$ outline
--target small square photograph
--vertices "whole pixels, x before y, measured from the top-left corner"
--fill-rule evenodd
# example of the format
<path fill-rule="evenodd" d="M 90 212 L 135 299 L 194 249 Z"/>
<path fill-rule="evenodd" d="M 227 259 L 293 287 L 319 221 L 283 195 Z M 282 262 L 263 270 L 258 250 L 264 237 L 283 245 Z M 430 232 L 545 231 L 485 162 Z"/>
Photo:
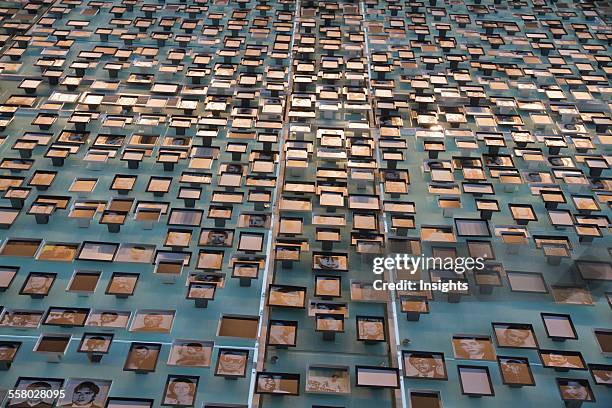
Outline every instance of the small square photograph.
<path fill-rule="evenodd" d="M 268 344 L 272 346 L 280 346 L 293 347 L 296 345 L 298 322 L 296 321 L 270 320 L 268 334 Z"/>
<path fill-rule="evenodd" d="M 110 380 L 89 379 L 75 378 L 69 378 L 64 387 L 65 391 L 65 397 L 60 399 L 58 407 L 63 408 L 79 408 L 84 407 L 97 408 L 101 408 L 105 406 L 112 381 Z"/>
<path fill-rule="evenodd" d="M 444 354 L 439 352 L 415 351 L 403 351 L 404 371 L 405 371 L 404 375 L 409 378 L 417 378 L 443 380 L 447 380 L 447 371 L 445 363 Z"/>
<path fill-rule="evenodd" d="M 491 341 L 490 338 L 484 337 L 453 336 L 452 342 L 455 358 L 461 359 L 494 361 L 496 353 Z"/>
<path fill-rule="evenodd" d="M 595 398 L 589 383 L 588 380 L 582 379 L 556 378 L 557 384 L 561 397 L 565 401 L 585 401 L 583 402 L 595 401 Z"/>
<path fill-rule="evenodd" d="M 318 313 L 316 316 L 316 323 L 315 325 L 316 331 L 329 332 L 344 332 L 344 318 L 342 315 L 332 314 L 326 314 Z"/>
<path fill-rule="evenodd" d="M 324 270 L 347 271 L 348 269 L 348 260 L 347 256 L 342 254 L 322 253 L 315 253 L 313 256 L 313 269 L 318 270 Z"/>
<path fill-rule="evenodd" d="M 187 295 L 187 299 L 198 299 L 213 300 L 214 298 L 217 285 L 213 283 L 202 283 L 190 282 Z"/>
<path fill-rule="evenodd" d="M 317 275 L 315 278 L 315 296 L 319 297 L 330 298 L 337 297 L 341 297 L 341 287 L 342 285 L 340 277 L 323 275 Z"/>
<path fill-rule="evenodd" d="M 26 279 L 19 293 L 22 295 L 39 296 L 47 296 L 55 280 L 57 275 L 53 273 L 31 272 Z"/>
<path fill-rule="evenodd" d="M 533 328 L 531 324 L 499 323 L 492 323 L 493 328 L 498 347 L 537 349 L 538 347 L 538 343 Z"/>
<path fill-rule="evenodd" d="M 234 262 L 232 272 L 232 277 L 239 278 L 251 278 L 255 279 L 258 277 L 260 264 L 257 262 L 239 262 Z"/>
<path fill-rule="evenodd" d="M 589 291 L 586 287 L 572 286 L 556 286 L 552 285 L 551 288 L 554 299 L 556 303 L 562 304 L 585 305 L 592 305 L 594 304 L 593 300 Z"/>
<path fill-rule="evenodd" d="M 130 347 L 126 361 L 123 369 L 126 371 L 151 372 L 155 371 L 156 365 L 158 360 L 162 345 L 157 343 L 143 343 L 133 342 Z"/>
<path fill-rule="evenodd" d="M 553 350 L 540 350 L 540 357 L 544 367 L 548 368 L 563 369 L 568 369 L 586 370 L 587 368 L 580 352 Z"/>
<path fill-rule="evenodd" d="M 275 306 L 293 308 L 305 308 L 306 291 L 306 287 L 291 286 L 277 285 L 271 284 L 269 287 L 269 293 L 268 306 Z"/>
<path fill-rule="evenodd" d="M 476 396 L 494 396 L 494 391 L 488 367 L 476 366 L 466 366 L 460 365 L 457 366 L 462 393 L 465 395 Z"/>
<path fill-rule="evenodd" d="M 135 332 L 145 332 L 168 333 L 171 331 L 175 315 L 175 310 L 141 310 L 136 313 L 130 327 L 130 331 Z"/>
<path fill-rule="evenodd" d="M 172 344 L 170 353 L 168 358 L 167 365 L 176 366 L 206 367 L 210 367 L 212 352 L 214 346 L 214 342 L 209 342 L 194 340 L 175 340 Z"/>
<path fill-rule="evenodd" d="M 232 377 L 245 377 L 248 363 L 249 354 L 249 350 L 227 349 L 219 349 L 217 359 L 217 364 L 215 370 L 215 376 Z"/>
<path fill-rule="evenodd" d="M 382 342 L 386 341 L 386 337 L 385 326 L 383 317 L 361 316 L 356 316 L 357 332 L 357 337 L 359 341 L 378 342 Z"/>
<path fill-rule="evenodd" d="M 90 309 L 78 308 L 72 308 L 74 309 L 64 308 L 50 307 L 46 315 L 43 323 L 44 325 L 63 326 L 80 327 L 84 326 L 86 320 Z"/>
<path fill-rule="evenodd" d="M 295 395 L 299 395 L 300 379 L 300 374 L 284 373 L 258 372 L 256 379 L 256 393 L 261 394 L 274 394 Z"/>
<path fill-rule="evenodd" d="M 22 343 L 21 342 L 7 341 L 0 341 L 0 362 L 12 362 L 14 359 Z"/>
<path fill-rule="evenodd" d="M 521 357 L 510 357 L 498 356 L 498 365 L 499 365 L 503 383 L 507 385 L 535 386 L 535 381 L 527 358 Z"/>
<path fill-rule="evenodd" d="M 110 295 L 125 296 L 129 296 L 133 295 L 139 278 L 139 274 L 123 273 L 119 273 L 115 272 L 112 276 L 106 289 L 106 294 Z"/>
<path fill-rule="evenodd" d="M 0 319 L 0 326 L 5 327 L 9 327 L 25 329 L 32 329 L 38 327 L 43 317 L 44 313 L 43 311 L 22 310 L 9 310 L 5 310 Z"/>
<path fill-rule="evenodd" d="M 311 366 L 308 370 L 306 384 L 306 392 L 313 393 L 319 393 L 326 394 L 330 393 L 337 394 L 350 394 L 350 376 L 348 367 L 341 367 Z"/>
<path fill-rule="evenodd" d="M 162 406 L 186 407 L 190 407 L 194 406 L 199 378 L 200 377 L 194 376 L 168 375 L 164 393 L 162 400 Z"/>
<path fill-rule="evenodd" d="M 612 386 L 612 365 L 606 364 L 589 364 L 589 369 L 594 381 L 597 385 L 601 385 Z"/>
<path fill-rule="evenodd" d="M 95 333 L 91 332 L 89 333 L 84 333 L 82 337 L 78 348 L 78 352 L 87 353 L 92 353 L 107 354 L 111 346 L 114 335 L 107 333 Z"/>
<path fill-rule="evenodd" d="M 127 326 L 131 315 L 130 311 L 102 310 L 92 310 L 89 315 L 89 317 L 86 322 L 86 326 L 100 327 L 113 328 L 118 328 L 125 329 Z"/>
<path fill-rule="evenodd" d="M 11 398 L 7 401 L 7 407 L 12 408 L 49 408 L 53 407 L 59 395 L 59 391 L 64 383 L 64 379 L 50 378 L 19 377 L 13 389 L 22 391 L 16 394 L 22 396 Z M 23 396 L 23 391 L 25 391 L 25 396 Z"/>
<path fill-rule="evenodd" d="M 231 247 L 233 242 L 234 236 L 234 231 L 229 229 L 202 229 L 200 234 L 199 241 L 199 245 L 202 246 L 227 247 Z"/>

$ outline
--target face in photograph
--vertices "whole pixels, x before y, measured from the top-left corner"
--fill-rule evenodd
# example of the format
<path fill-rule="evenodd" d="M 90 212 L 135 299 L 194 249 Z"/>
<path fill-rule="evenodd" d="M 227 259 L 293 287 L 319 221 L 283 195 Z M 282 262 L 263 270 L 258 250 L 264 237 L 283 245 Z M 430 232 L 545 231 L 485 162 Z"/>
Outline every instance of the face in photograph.
<path fill-rule="evenodd" d="M 482 339 L 468 338 L 458 338 L 453 340 L 453 344 L 456 358 L 478 360 L 493 360 L 495 356 L 494 351 L 490 342 Z"/>
<path fill-rule="evenodd" d="M 208 232 L 206 245 L 211 246 L 228 246 L 232 244 L 229 241 L 229 233 L 226 231 L 212 230 Z"/>
<path fill-rule="evenodd" d="M 270 303 L 274 305 L 278 305 L 294 307 L 301 307 L 303 304 L 303 292 L 301 291 L 289 288 L 274 288 L 270 293 Z"/>
<path fill-rule="evenodd" d="M 316 322 L 318 330 L 327 331 L 342 331 L 343 327 L 343 321 L 332 316 L 318 316 Z"/>
<path fill-rule="evenodd" d="M 198 342 L 176 342 L 172 347 L 168 363 L 170 365 L 206 367 L 210 366 L 210 362 L 211 346 Z"/>
<path fill-rule="evenodd" d="M 81 351 L 86 352 L 106 352 L 108 349 L 110 343 L 110 339 L 102 336 L 92 335 L 94 336 L 88 336 L 83 340 Z"/>
<path fill-rule="evenodd" d="M 245 376 L 246 368 L 248 357 L 248 350 L 247 352 L 235 350 L 220 350 L 219 352 L 217 369 L 215 374 L 223 376 Z"/>
<path fill-rule="evenodd" d="M 284 393 L 286 392 L 281 390 L 281 377 L 273 375 L 260 375 L 258 379 L 258 383 L 257 385 L 258 391 L 266 393 Z"/>
<path fill-rule="evenodd" d="M 132 331 L 147 332 L 169 332 L 171 328 L 173 317 L 173 315 L 169 314 L 155 312 L 146 313 L 137 315 L 135 320 Z"/>
<path fill-rule="evenodd" d="M 3 316 L 0 322 L 0 326 L 14 327 L 25 328 L 36 328 L 40 322 L 42 315 L 41 313 L 35 313 L 15 311 L 7 311 Z"/>
<path fill-rule="evenodd" d="M 373 319 L 365 318 L 358 321 L 358 337 L 363 340 L 367 340 L 378 341 L 384 340 L 384 325 L 380 319 Z"/>
<path fill-rule="evenodd" d="M 497 337 L 500 346 L 522 348 L 536 348 L 537 345 L 530 329 L 514 328 L 510 326 L 505 327 L 496 327 L 495 330 Z"/>
<path fill-rule="evenodd" d="M 593 368 L 592 373 L 594 379 L 597 384 L 603 384 L 612 385 L 612 371 L 609 369 L 594 369 Z"/>
<path fill-rule="evenodd" d="M 406 374 L 409 377 L 427 378 L 438 379 L 446 379 L 444 367 L 444 362 L 441 356 L 423 354 L 419 353 L 410 353 L 407 358 L 404 357 Z"/>
<path fill-rule="evenodd" d="M 552 291 L 554 298 L 557 303 L 569 304 L 584 305 L 593 305 L 593 300 L 588 290 L 584 288 L 576 287 L 553 287 Z"/>
<path fill-rule="evenodd" d="M 28 279 L 21 293 L 28 294 L 35 294 L 44 295 L 48 293 L 54 280 L 54 276 L 50 275 L 35 274 L 31 274 Z"/>
<path fill-rule="evenodd" d="M 349 375 L 347 371 L 343 370 L 333 370 L 327 369 L 323 370 L 319 369 L 313 369 L 314 372 L 309 374 L 307 382 L 306 389 L 309 392 L 338 393 L 349 393 Z"/>
<path fill-rule="evenodd" d="M 78 312 L 74 310 L 65 309 L 56 310 L 50 311 L 45 322 L 46 324 L 65 325 L 76 325 L 80 324 L 82 319 L 78 317 Z"/>
<path fill-rule="evenodd" d="M 194 379 L 183 377 L 174 377 L 169 380 L 166 393 L 162 404 L 167 405 L 192 406 L 194 402 L 195 398 L 197 384 Z"/>
<path fill-rule="evenodd" d="M 339 257 L 335 256 L 319 256 L 317 260 L 318 265 L 321 269 L 332 270 L 336 270 L 340 268 L 340 262 Z"/>
<path fill-rule="evenodd" d="M 39 379 L 20 379 L 15 389 L 26 391 L 31 391 L 26 394 L 27 398 L 12 398 L 7 407 L 14 408 L 51 408 L 54 402 L 54 398 L 41 398 L 41 391 L 57 390 L 61 387 L 62 381 L 41 378 Z"/>
<path fill-rule="evenodd" d="M 269 332 L 269 343 L 275 345 L 275 344 L 282 345 L 291 345 L 295 344 L 295 328 L 289 325 L 275 324 L 271 324 Z"/>
<path fill-rule="evenodd" d="M 131 370 L 154 371 L 160 350 L 160 346 L 153 344 L 136 344 L 131 347 L 124 369 Z"/>
<path fill-rule="evenodd" d="M 564 368 L 582 368 L 582 365 L 577 357 L 564 355 L 555 353 L 542 354 L 545 363 L 550 366 Z"/>
<path fill-rule="evenodd" d="M 66 386 L 66 395 L 60 402 L 60 407 L 65 408 L 103 408 L 111 385 L 111 381 L 97 380 L 87 380 L 71 379 Z"/>
<path fill-rule="evenodd" d="M 128 314 L 111 311 L 102 311 L 100 312 L 92 312 L 86 324 L 89 326 L 111 327 L 118 328 L 124 328 L 126 327 L 129 316 Z"/>
<path fill-rule="evenodd" d="M 583 385 L 577 381 L 566 381 L 560 385 L 561 394 L 564 399 L 569 400 L 580 400 L 585 401 L 591 399 L 589 390 Z"/>
<path fill-rule="evenodd" d="M 260 215 L 250 215 L 249 218 L 249 224 L 248 224 L 250 228 L 264 228 L 266 224 L 266 216 Z"/>
<path fill-rule="evenodd" d="M 502 375 L 505 382 L 511 384 L 531 384 L 534 382 L 531 378 L 528 365 L 524 361 L 508 358 L 510 359 L 500 359 L 500 363 Z"/>
<path fill-rule="evenodd" d="M 0 361 L 11 361 L 14 359 L 18 349 L 18 345 L 15 344 L 2 342 L 1 344 L 0 342 Z"/>

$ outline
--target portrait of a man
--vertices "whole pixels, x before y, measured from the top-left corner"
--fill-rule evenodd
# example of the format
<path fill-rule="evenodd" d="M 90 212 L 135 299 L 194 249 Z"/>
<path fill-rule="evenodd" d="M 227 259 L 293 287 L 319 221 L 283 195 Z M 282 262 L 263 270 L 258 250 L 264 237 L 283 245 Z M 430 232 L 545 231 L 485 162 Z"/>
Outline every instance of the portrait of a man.
<path fill-rule="evenodd" d="M 59 390 L 63 383 L 63 380 L 50 378 L 34 378 L 24 377 L 18 379 L 15 389 L 17 390 L 30 391 L 20 398 L 15 397 L 9 400 L 6 407 L 13 408 L 51 408 L 56 399 L 57 398 L 43 398 L 40 392 L 44 391 Z"/>
<path fill-rule="evenodd" d="M 419 352 L 415 352 L 405 351 L 403 357 L 404 357 L 405 373 L 406 377 L 433 379 L 446 379 L 447 377 L 445 364 L 443 354 L 439 353 Z"/>
<path fill-rule="evenodd" d="M 481 338 L 454 337 L 452 342 L 456 359 L 457 358 L 461 359 L 480 360 L 495 360 L 495 352 L 490 340 Z"/>
<path fill-rule="evenodd" d="M 131 331 L 140 332 L 147 332 L 168 333 L 171 329 L 174 316 L 174 311 L 140 311 L 136 316 L 131 326 Z"/>
<path fill-rule="evenodd" d="M 178 376 L 168 376 L 166 384 L 166 390 L 163 399 L 163 405 L 178 406 L 193 406 L 197 390 L 198 377 Z"/>
<path fill-rule="evenodd" d="M 233 377 L 244 377 L 246 374 L 247 362 L 249 354 L 247 350 L 220 349 L 218 355 L 218 360 L 215 372 L 215 375 Z"/>
<path fill-rule="evenodd" d="M 156 366 L 161 346 L 160 344 L 150 343 L 132 343 L 124 368 L 125 370 L 132 371 L 154 371 Z"/>
<path fill-rule="evenodd" d="M 167 364 L 170 365 L 184 366 L 203 367 L 208 367 L 211 363 L 211 356 L 213 344 L 196 341 L 182 340 L 177 340 L 173 343 Z"/>
<path fill-rule="evenodd" d="M 70 379 L 69 379 L 65 387 L 65 396 L 59 402 L 59 407 L 64 408 L 104 408 L 110 387 L 112 381 L 108 380 L 71 379 Z"/>

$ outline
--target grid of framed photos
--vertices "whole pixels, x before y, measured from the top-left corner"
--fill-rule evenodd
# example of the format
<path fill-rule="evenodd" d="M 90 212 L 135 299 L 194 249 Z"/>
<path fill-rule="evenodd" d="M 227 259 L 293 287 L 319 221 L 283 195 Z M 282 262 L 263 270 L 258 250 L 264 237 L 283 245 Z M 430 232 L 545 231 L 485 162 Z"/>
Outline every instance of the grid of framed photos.
<path fill-rule="evenodd" d="M 5 406 L 86 406 L 103 408 L 176 406 L 205 408 L 234 407 L 468 407 L 479 397 L 496 406 L 564 404 L 612 404 L 607 387 L 612 384 L 612 334 L 605 318 L 612 306 L 611 163 L 611 8 L 603 1 L 500 0 L 321 0 L 6 0 L 0 4 L 0 401 Z M 397 253 L 454 259 L 483 257 L 484 269 L 466 266 L 460 276 L 438 268 L 373 274 L 373 258 Z M 378 291 L 374 280 L 444 283 L 455 279 L 468 284 L 467 291 Z M 3 398 L 8 389 L 51 391 L 44 399 Z"/>

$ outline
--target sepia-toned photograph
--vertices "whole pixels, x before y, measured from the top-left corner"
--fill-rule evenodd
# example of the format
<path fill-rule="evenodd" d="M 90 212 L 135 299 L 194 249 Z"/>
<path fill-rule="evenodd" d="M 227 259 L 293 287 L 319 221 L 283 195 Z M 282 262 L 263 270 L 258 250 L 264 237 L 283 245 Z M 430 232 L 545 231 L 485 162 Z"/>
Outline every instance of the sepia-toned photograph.
<path fill-rule="evenodd" d="M 540 355 L 542 362 L 545 367 L 567 369 L 580 369 L 578 370 L 586 369 L 585 363 L 581 357 L 580 353 L 549 350 L 541 350 Z"/>
<path fill-rule="evenodd" d="M 356 316 L 357 330 L 357 336 L 358 340 L 363 341 L 381 342 L 386 341 L 386 337 L 384 321 L 384 317 L 360 316 Z"/>
<path fill-rule="evenodd" d="M 145 332 L 168 333 L 171 331 L 172 326 L 175 315 L 175 311 L 169 310 L 139 310 L 136 314 L 130 327 L 130 331 L 137 332 Z"/>
<path fill-rule="evenodd" d="M 552 293 L 556 303 L 562 304 L 585 305 L 593 305 L 594 303 L 590 292 L 586 287 L 570 286 L 556 286 L 552 285 L 551 288 Z"/>
<path fill-rule="evenodd" d="M 292 347 L 296 345 L 297 335 L 297 321 L 289 321 L 271 320 L 269 324 L 268 341 L 268 345 L 279 346 L 283 346 Z"/>
<path fill-rule="evenodd" d="M 301 287 L 274 285 L 270 285 L 269 290 L 269 299 L 268 303 L 270 306 L 274 306 L 298 308 L 302 308 L 305 306 L 306 288 Z"/>
<path fill-rule="evenodd" d="M 494 361 L 496 353 L 491 341 L 487 338 L 465 337 L 453 337 L 452 341 L 455 357 L 459 359 L 482 360 Z"/>
<path fill-rule="evenodd" d="M 133 295 L 139 278 L 138 274 L 117 273 L 113 273 L 106 290 L 106 294 L 113 295 L 126 296 Z"/>
<path fill-rule="evenodd" d="M 55 378 L 44 378 L 20 377 L 15 385 L 14 390 L 26 391 L 26 396 L 19 398 L 15 397 L 8 400 L 7 407 L 12 408 L 52 408 L 58 397 L 52 398 L 44 398 L 41 394 L 42 391 L 59 391 L 62 387 L 64 380 Z"/>
<path fill-rule="evenodd" d="M 166 381 L 166 385 L 162 401 L 162 405 L 167 406 L 171 406 L 190 407 L 194 405 L 195 401 L 199 377 L 195 376 L 189 376 L 169 375 Z"/>
<path fill-rule="evenodd" d="M 211 363 L 211 357 L 214 343 L 194 340 L 175 340 L 172 345 L 167 363 L 168 365 L 177 366 L 210 367 Z"/>
<path fill-rule="evenodd" d="M 21 345 L 21 342 L 5 341 L 0 341 L 0 362 L 12 362 L 14 359 Z"/>
<path fill-rule="evenodd" d="M 63 408 L 79 408 L 83 407 L 96 408 L 104 408 L 112 381 L 108 380 L 70 378 L 63 388 L 65 389 L 65 397 L 59 400 L 58 407 Z"/>
<path fill-rule="evenodd" d="M 306 392 L 313 393 L 323 393 L 350 394 L 350 376 L 348 367 L 335 367 L 313 366 L 308 369 L 306 384 Z"/>
<path fill-rule="evenodd" d="M 21 289 L 19 294 L 28 295 L 34 295 L 47 296 L 56 278 L 56 274 L 52 273 L 47 273 L 31 272 L 28 276 Z"/>
<path fill-rule="evenodd" d="M 234 234 L 233 230 L 206 229 L 202 229 L 200 235 L 199 241 L 199 245 L 221 247 L 228 247 L 232 246 Z"/>
<path fill-rule="evenodd" d="M 151 372 L 155 371 L 156 366 L 161 349 L 161 344 L 155 343 L 139 343 L 133 342 L 130 347 L 126 361 L 124 366 L 124 370 L 129 371 L 134 371 Z"/>
<path fill-rule="evenodd" d="M 256 379 L 256 393 L 263 394 L 276 394 L 295 395 L 299 395 L 300 378 L 299 374 L 281 373 L 258 372 Z"/>
<path fill-rule="evenodd" d="M 612 365 L 606 364 L 589 364 L 589 369 L 594 380 L 597 385 L 601 385 L 612 386 Z"/>
<path fill-rule="evenodd" d="M 227 349 L 219 349 L 217 359 L 217 363 L 215 371 L 215 376 L 234 377 L 245 377 L 246 373 L 249 355 L 249 350 Z"/>
<path fill-rule="evenodd" d="M 592 391 L 590 386 L 587 380 L 579 379 L 575 379 L 557 378 L 557 384 L 563 400 L 568 401 L 593 401 L 594 399 Z"/>
<path fill-rule="evenodd" d="M 437 379 L 442 380 L 447 380 L 447 372 L 443 353 L 412 351 L 404 351 L 403 356 L 405 376 L 409 378 Z"/>
<path fill-rule="evenodd" d="M 108 353 L 114 336 L 113 334 L 105 333 L 85 333 L 81 339 L 78 350 L 79 352 L 88 353 Z"/>
<path fill-rule="evenodd" d="M 76 326 L 80 327 L 84 326 L 86 320 L 90 309 L 75 309 L 57 308 L 51 307 L 48 311 L 43 324 L 47 325 L 62 326 Z"/>
<path fill-rule="evenodd" d="M 538 348 L 538 345 L 533 328 L 530 324 L 492 323 L 497 343 L 499 347 L 518 348 L 526 348 L 533 349 Z"/>
<path fill-rule="evenodd" d="M 27 329 L 32 329 L 38 327 L 43 317 L 44 311 L 14 310 L 5 310 L 0 319 L 0 326 L 5 327 L 9 327 Z"/>
<path fill-rule="evenodd" d="M 86 326 L 100 327 L 113 328 L 126 328 L 131 314 L 131 312 L 127 311 L 103 310 L 92 310 L 86 322 Z"/>
<path fill-rule="evenodd" d="M 528 359 L 521 357 L 506 357 L 498 356 L 498 361 L 502 377 L 503 383 L 509 385 L 522 385 L 533 386 L 535 383 L 530 367 Z"/>

